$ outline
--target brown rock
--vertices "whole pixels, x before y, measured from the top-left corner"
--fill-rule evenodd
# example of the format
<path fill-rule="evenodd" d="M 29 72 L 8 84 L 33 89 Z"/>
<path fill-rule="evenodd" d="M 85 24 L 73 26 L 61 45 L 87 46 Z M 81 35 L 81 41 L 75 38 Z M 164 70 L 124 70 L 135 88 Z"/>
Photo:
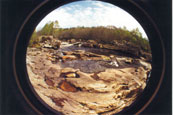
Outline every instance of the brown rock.
<path fill-rule="evenodd" d="M 99 80 L 99 78 L 97 74 L 98 73 L 93 73 L 95 74 L 91 75 L 92 78 L 96 80 Z"/>
<path fill-rule="evenodd" d="M 50 86 L 54 86 L 54 82 L 50 79 L 46 78 L 45 80 L 46 84 Z"/>
<path fill-rule="evenodd" d="M 78 90 L 74 87 L 76 86 L 74 86 L 68 82 L 67 81 L 63 81 L 59 84 L 59 88 L 63 90 L 63 91 L 72 92 L 76 92 Z"/>
<path fill-rule="evenodd" d="M 65 61 L 66 60 L 72 60 L 76 59 L 76 56 L 72 55 L 66 55 L 61 58 Z"/>
<path fill-rule="evenodd" d="M 65 106 L 63 105 L 64 101 L 67 101 L 67 99 L 63 98 L 59 98 L 51 97 L 52 101 L 58 106 L 61 107 Z"/>

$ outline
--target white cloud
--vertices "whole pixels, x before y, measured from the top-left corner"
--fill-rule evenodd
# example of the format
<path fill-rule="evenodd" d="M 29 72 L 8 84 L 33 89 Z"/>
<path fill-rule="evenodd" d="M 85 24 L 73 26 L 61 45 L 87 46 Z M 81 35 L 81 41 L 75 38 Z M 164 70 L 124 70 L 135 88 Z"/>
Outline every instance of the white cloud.
<path fill-rule="evenodd" d="M 146 36 L 146 35 L 144 31 L 140 25 L 133 17 L 123 10 L 117 7 L 107 3 L 97 1 L 93 2 L 89 1 L 91 4 L 85 7 L 80 4 L 81 2 L 80 3 L 76 2 L 76 4 L 63 6 L 53 11 L 49 14 L 38 24 L 37 29 L 37 30 L 41 28 L 49 21 L 53 21 L 58 20 L 60 27 L 64 28 L 80 26 L 85 26 L 89 27 L 94 26 L 102 26 L 113 25 L 117 27 L 121 27 L 126 26 L 126 28 L 130 30 L 134 29 L 138 27 L 139 29 L 142 33 L 145 38 Z M 86 2 L 88 1 L 84 1 L 82 2 Z"/>

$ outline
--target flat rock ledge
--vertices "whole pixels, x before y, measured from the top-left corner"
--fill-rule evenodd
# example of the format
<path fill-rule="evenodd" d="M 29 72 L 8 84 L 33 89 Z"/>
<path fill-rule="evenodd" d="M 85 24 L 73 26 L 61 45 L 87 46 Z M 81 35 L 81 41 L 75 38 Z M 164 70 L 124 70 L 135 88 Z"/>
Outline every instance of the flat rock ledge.
<path fill-rule="evenodd" d="M 146 86 L 146 84 L 148 73 L 151 69 L 151 64 L 146 62 L 142 60 L 138 60 L 141 65 L 136 67 L 130 66 L 119 68 L 107 68 L 103 70 L 105 71 L 87 73 L 82 71 L 78 68 L 66 67 L 61 67 L 59 62 L 53 64 L 52 58 L 50 54 L 54 52 L 49 49 L 44 48 L 40 49 L 32 48 L 28 48 L 27 53 L 27 60 L 26 58 L 27 66 L 27 71 L 32 85 L 35 90 L 42 99 L 50 106 L 63 114 L 68 115 L 96 115 L 100 114 L 105 115 L 109 115 L 117 113 L 121 111 L 125 108 L 131 105 L 142 92 Z M 117 57 L 117 61 L 121 62 L 126 59 L 127 63 L 131 63 L 131 61 L 127 61 L 127 57 Z M 61 58 L 64 60 L 69 60 L 68 56 Z M 109 60 L 109 58 L 101 56 L 104 60 Z M 66 54 L 71 55 L 73 52 L 66 52 Z M 95 56 L 95 60 L 99 60 L 99 57 Z M 71 58 L 72 60 L 76 60 L 72 55 Z"/>

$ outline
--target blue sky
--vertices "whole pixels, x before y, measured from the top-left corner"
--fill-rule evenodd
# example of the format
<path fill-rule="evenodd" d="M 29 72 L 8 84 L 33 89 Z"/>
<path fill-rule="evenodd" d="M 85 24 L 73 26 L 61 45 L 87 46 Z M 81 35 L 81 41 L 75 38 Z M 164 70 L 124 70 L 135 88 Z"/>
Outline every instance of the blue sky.
<path fill-rule="evenodd" d="M 108 3 L 99 1 L 95 1 L 87 0 L 88 1 L 83 1 L 73 2 L 60 7 L 54 10 L 44 17 L 41 22 L 37 25 L 36 30 L 40 30 L 47 22 L 52 21 L 58 20 L 60 28 L 67 28 L 81 26 L 87 27 L 100 26 L 105 26 L 112 25 L 117 27 L 121 27 L 125 26 L 128 30 L 133 30 L 131 29 L 139 28 L 139 31 L 142 33 L 143 37 L 147 38 L 147 36 L 144 31 L 140 24 L 135 20 L 132 16 L 122 9 L 118 7 Z"/>

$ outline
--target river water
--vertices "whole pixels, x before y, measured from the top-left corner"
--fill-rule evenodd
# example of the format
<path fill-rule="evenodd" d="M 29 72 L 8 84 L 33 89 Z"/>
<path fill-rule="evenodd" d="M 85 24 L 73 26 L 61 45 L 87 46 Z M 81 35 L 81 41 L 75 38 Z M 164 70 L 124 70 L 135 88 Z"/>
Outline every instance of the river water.
<path fill-rule="evenodd" d="M 116 58 L 119 57 L 119 58 L 122 57 L 124 58 L 124 56 L 118 52 L 106 49 L 95 48 L 91 48 L 81 47 L 80 45 L 80 47 L 73 44 L 71 44 L 67 42 L 62 42 L 61 46 L 60 47 L 57 52 L 59 55 L 63 56 L 63 54 L 62 52 L 66 51 L 70 51 L 81 50 L 87 52 L 91 52 L 96 54 L 108 56 L 113 55 L 114 57 L 109 60 L 84 60 L 80 59 L 67 61 L 63 62 L 59 62 L 59 63 L 62 68 L 69 67 L 76 69 L 80 69 L 80 71 L 87 73 L 92 73 L 101 72 L 108 68 L 124 68 L 124 66 L 126 67 L 130 66 L 128 67 L 132 66 L 124 63 L 120 61 L 118 62 Z M 134 66 L 136 65 L 132 65 Z M 137 64 L 136 66 L 138 66 Z"/>

